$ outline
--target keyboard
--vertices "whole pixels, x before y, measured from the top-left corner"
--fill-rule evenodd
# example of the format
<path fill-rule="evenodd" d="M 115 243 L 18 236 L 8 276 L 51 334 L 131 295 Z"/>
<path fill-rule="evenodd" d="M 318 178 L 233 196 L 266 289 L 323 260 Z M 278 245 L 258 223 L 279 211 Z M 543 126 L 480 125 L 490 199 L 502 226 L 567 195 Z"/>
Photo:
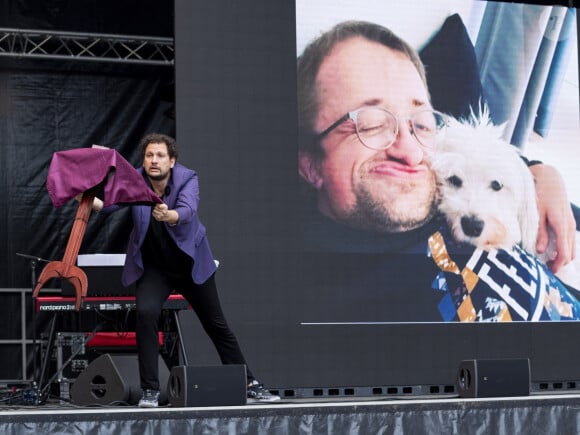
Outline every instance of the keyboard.
<path fill-rule="evenodd" d="M 89 296 L 85 297 L 80 308 L 81 311 L 113 311 L 134 310 L 136 307 L 136 300 L 135 296 L 127 295 L 129 296 L 114 296 L 110 297 L 100 296 Z M 75 310 L 75 297 L 51 296 L 40 296 L 36 298 L 36 312 L 63 312 Z M 186 310 L 190 308 L 189 303 L 180 294 L 171 294 L 165 302 L 163 308 L 169 310 Z"/>

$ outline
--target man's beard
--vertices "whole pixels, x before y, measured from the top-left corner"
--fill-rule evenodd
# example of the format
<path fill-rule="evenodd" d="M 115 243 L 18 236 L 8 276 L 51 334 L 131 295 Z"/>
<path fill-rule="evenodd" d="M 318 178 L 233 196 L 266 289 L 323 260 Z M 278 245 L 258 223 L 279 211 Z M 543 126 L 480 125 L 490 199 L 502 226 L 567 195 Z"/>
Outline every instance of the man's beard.
<path fill-rule="evenodd" d="M 168 172 L 161 172 L 157 174 L 153 174 L 147 173 L 148 177 L 152 180 L 157 181 L 161 181 L 168 178 L 170 173 L 170 171 L 166 171 Z"/>
<path fill-rule="evenodd" d="M 416 183 L 402 182 L 387 186 L 386 191 L 378 192 L 367 184 L 361 183 L 355 191 L 357 200 L 355 206 L 346 219 L 349 225 L 360 229 L 382 233 L 394 233 L 408 231 L 419 227 L 426 223 L 436 214 L 438 202 L 437 188 L 434 176 L 430 180 L 423 181 L 420 186 Z M 372 179 L 369 183 L 375 183 Z"/>

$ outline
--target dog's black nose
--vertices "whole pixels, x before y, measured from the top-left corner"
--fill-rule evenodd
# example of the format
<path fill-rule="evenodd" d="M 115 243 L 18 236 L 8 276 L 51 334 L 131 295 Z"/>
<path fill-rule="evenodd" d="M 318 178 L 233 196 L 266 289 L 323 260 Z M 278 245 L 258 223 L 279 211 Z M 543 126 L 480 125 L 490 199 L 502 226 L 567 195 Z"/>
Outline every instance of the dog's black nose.
<path fill-rule="evenodd" d="M 472 237 L 476 237 L 480 236 L 483 230 L 484 226 L 484 221 L 480 219 L 475 216 L 465 216 L 461 218 L 461 226 L 466 236 Z"/>

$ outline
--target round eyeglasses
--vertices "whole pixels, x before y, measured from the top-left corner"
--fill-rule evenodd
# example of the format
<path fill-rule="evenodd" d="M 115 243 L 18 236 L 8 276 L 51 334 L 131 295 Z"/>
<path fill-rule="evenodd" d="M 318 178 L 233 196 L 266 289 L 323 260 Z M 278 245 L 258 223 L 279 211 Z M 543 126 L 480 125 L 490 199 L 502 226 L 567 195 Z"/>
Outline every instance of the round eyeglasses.
<path fill-rule="evenodd" d="M 379 107 L 364 107 L 347 113 L 322 132 L 316 136 L 319 141 L 345 121 L 351 120 L 355 123 L 357 135 L 362 144 L 370 149 L 381 150 L 389 148 L 395 141 L 399 132 L 400 120 L 408 123 L 410 131 L 420 144 L 427 148 L 434 149 L 444 136 L 447 119 L 444 114 L 433 110 L 424 110 L 416 112 L 407 117 L 398 117 L 387 110 Z"/>

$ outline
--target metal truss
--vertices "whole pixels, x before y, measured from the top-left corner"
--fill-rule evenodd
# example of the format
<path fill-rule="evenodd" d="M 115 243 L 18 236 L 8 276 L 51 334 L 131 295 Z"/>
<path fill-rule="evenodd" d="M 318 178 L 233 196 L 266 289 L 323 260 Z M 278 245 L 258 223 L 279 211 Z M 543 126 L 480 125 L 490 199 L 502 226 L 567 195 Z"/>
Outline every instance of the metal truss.
<path fill-rule="evenodd" d="M 21 58 L 34 58 L 93 61 L 174 66 L 174 46 L 172 38 L 103 34 L 63 32 L 0 28 L 0 56 L 5 56 Z"/>

